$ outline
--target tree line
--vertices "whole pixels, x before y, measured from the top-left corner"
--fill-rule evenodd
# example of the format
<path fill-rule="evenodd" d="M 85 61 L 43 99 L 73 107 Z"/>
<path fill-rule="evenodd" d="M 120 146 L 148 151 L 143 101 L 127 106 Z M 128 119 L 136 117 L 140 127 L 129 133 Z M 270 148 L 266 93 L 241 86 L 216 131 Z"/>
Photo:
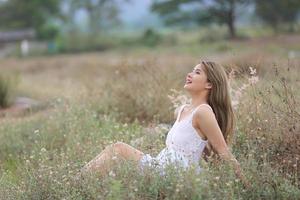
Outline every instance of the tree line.
<path fill-rule="evenodd" d="M 131 0 L 49 0 L 45 1 L 35 0 L 8 0 L 4 1 L 0 1 L 0 30 L 15 29 L 32 28 L 36 31 L 39 38 L 42 39 L 53 38 L 57 33 L 59 29 L 55 22 L 59 21 L 62 25 L 67 27 L 71 30 L 76 28 L 74 24 L 74 16 L 79 10 L 84 10 L 88 17 L 88 25 L 90 33 L 96 33 L 111 26 L 120 24 L 119 16 L 120 10 L 120 2 L 129 4 Z M 204 26 L 214 23 L 224 25 L 228 28 L 228 35 L 232 38 L 237 37 L 236 28 L 236 21 L 243 13 L 237 14 L 237 8 L 245 7 L 251 5 L 255 6 L 255 15 L 264 23 L 269 26 L 276 32 L 281 31 L 282 25 L 288 26 L 288 31 L 293 31 L 299 18 L 300 4 L 300 0 L 270 0 L 266 1 L 254 0 L 154 0 L 151 6 L 151 11 L 159 14 L 161 18 L 167 26 L 178 25 L 176 26 L 191 24 L 198 26 Z"/>
<path fill-rule="evenodd" d="M 155 0 L 152 6 L 152 10 L 160 14 L 166 23 L 171 25 L 192 22 L 199 25 L 205 25 L 213 23 L 224 24 L 227 26 L 230 38 L 236 38 L 236 21 L 239 16 L 236 11 L 238 7 L 245 7 L 251 5 L 255 6 L 255 14 L 261 21 L 272 28 L 276 32 L 280 31 L 280 25 L 287 24 L 290 26 L 290 31 L 293 31 L 300 11 L 300 0 L 268 0 L 266 1 L 258 0 L 190 0 Z M 188 9 L 184 9 L 184 7 L 188 7 Z"/>

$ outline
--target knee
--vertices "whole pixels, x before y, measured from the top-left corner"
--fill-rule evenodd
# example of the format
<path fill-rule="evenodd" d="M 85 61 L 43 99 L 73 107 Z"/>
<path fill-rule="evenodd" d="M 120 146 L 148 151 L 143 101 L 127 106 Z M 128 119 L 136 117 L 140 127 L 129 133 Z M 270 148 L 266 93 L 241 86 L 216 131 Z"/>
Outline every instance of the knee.
<path fill-rule="evenodd" d="M 123 150 L 123 148 L 125 145 L 125 143 L 121 142 L 117 141 L 119 142 L 114 143 L 113 145 L 115 150 L 120 151 L 122 148 Z"/>
<path fill-rule="evenodd" d="M 117 152 L 117 153 L 121 151 L 121 150 L 124 146 L 124 143 L 122 142 L 118 142 L 120 141 L 117 142 L 112 144 L 107 147 L 106 150 L 111 151 Z"/>

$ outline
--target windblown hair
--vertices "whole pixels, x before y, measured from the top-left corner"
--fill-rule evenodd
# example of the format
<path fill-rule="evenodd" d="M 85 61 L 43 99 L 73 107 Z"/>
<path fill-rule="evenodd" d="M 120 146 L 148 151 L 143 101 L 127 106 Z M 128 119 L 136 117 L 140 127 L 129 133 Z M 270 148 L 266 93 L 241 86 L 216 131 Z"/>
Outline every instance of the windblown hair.
<path fill-rule="evenodd" d="M 234 118 L 233 110 L 231 100 L 227 75 L 224 69 L 221 65 L 208 61 L 200 61 L 207 76 L 208 82 L 212 83 L 212 87 L 208 95 L 208 103 L 212 108 L 217 120 L 219 126 L 222 132 L 224 138 L 227 144 L 229 142 L 233 134 L 233 130 Z"/>

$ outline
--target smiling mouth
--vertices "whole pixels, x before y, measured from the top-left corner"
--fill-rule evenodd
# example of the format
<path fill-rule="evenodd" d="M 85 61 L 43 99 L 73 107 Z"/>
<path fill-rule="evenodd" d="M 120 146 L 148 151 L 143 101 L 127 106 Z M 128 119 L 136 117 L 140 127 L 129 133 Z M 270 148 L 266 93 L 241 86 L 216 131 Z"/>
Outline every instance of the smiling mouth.
<path fill-rule="evenodd" d="M 192 82 L 193 81 L 187 80 L 186 79 L 186 84 L 191 84 Z"/>

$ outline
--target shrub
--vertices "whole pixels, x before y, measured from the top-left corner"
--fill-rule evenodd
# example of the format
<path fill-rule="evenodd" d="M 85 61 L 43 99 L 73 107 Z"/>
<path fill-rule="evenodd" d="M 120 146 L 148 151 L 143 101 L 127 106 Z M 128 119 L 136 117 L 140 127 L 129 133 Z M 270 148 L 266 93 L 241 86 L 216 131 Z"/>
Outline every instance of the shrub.
<path fill-rule="evenodd" d="M 13 81 L 11 77 L 3 74 L 0 74 L 0 108 L 4 108 L 8 107 L 11 103 L 11 99 L 13 91 Z"/>
<path fill-rule="evenodd" d="M 106 105 L 104 109 L 106 113 L 110 113 L 114 111 L 119 114 L 118 120 L 125 122 L 132 122 L 136 119 L 148 122 L 156 120 L 164 123 L 169 122 L 174 118 L 170 111 L 172 105 L 170 100 L 168 98 L 167 94 L 170 93 L 170 89 L 177 86 L 173 84 L 180 79 L 176 80 L 175 74 L 169 73 L 171 67 L 163 66 L 159 66 L 155 62 L 149 61 L 144 61 L 146 62 L 134 63 L 122 62 L 112 68 L 110 77 L 117 76 L 117 79 L 112 78 L 108 79 L 104 87 L 109 89 L 103 91 L 100 101 L 102 102 L 97 105 Z"/>
<path fill-rule="evenodd" d="M 161 36 L 152 29 L 151 30 L 150 28 L 145 30 L 141 39 L 141 43 L 152 47 L 157 45 L 161 40 Z"/>
<path fill-rule="evenodd" d="M 262 79 L 257 85 L 253 85 L 243 99 L 237 113 L 238 123 L 238 128 L 244 132 L 237 137 L 239 138 L 235 148 L 241 150 L 245 155 L 249 155 L 249 149 L 244 146 L 245 140 L 251 141 L 251 150 L 257 161 L 261 164 L 268 161 L 270 165 L 279 171 L 286 178 L 294 182 L 295 185 L 299 184 L 300 178 L 300 170 L 298 165 L 300 157 L 300 134 L 299 136 L 300 128 L 300 114 L 300 104 L 299 100 L 300 93 L 295 89 L 299 87 L 299 85 L 296 80 L 297 76 L 294 74 L 297 69 L 297 67 L 290 64 L 287 70 L 281 71 L 277 68 L 274 68 L 274 77 L 272 81 Z"/>

